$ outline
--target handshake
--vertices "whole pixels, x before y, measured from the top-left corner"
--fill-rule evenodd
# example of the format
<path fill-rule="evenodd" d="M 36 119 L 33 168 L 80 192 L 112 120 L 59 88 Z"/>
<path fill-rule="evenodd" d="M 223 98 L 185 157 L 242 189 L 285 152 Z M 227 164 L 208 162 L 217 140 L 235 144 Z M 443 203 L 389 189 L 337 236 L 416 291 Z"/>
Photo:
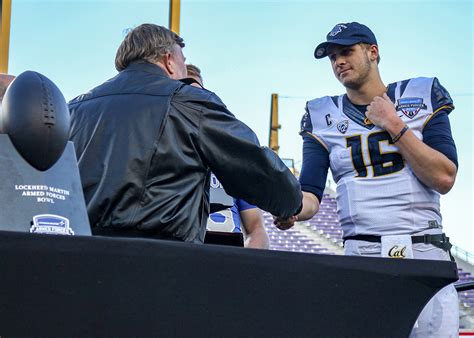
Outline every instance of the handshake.
<path fill-rule="evenodd" d="M 315 194 L 309 192 L 303 191 L 301 196 L 303 196 L 300 210 L 297 214 L 292 216 L 288 218 L 285 218 L 274 216 L 274 224 L 278 229 L 283 230 L 287 230 L 294 226 L 295 222 L 300 221 L 304 221 L 312 218 L 319 210 L 320 202 L 318 198 Z"/>
<path fill-rule="evenodd" d="M 276 227 L 281 230 L 287 230 L 294 226 L 295 222 L 299 221 L 298 220 L 298 215 L 297 215 L 287 218 L 283 218 L 275 216 L 273 216 L 274 220 L 274 222 L 273 222 Z"/>

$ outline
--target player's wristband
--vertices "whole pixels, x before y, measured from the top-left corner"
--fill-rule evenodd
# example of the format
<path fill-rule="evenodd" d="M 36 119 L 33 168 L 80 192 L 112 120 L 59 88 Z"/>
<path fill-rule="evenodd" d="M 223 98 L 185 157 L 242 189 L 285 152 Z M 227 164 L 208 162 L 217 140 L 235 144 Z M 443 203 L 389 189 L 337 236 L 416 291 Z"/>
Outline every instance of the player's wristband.
<path fill-rule="evenodd" d="M 409 128 L 405 123 L 405 125 L 402 129 L 396 136 L 392 138 L 392 142 L 395 143 L 400 140 L 400 139 L 406 132 L 406 130 L 407 132 Z"/>

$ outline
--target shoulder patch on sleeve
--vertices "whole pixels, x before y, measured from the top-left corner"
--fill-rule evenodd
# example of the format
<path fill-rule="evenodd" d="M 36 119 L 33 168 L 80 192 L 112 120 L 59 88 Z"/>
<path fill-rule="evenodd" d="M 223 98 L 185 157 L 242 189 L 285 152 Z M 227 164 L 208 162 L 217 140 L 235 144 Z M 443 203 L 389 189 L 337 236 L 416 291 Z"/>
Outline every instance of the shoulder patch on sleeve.
<path fill-rule="evenodd" d="M 448 91 L 442 86 L 437 78 L 434 78 L 433 81 L 431 93 L 431 96 L 433 111 L 434 114 L 441 110 L 445 110 L 449 114 L 454 108 L 453 101 Z"/>

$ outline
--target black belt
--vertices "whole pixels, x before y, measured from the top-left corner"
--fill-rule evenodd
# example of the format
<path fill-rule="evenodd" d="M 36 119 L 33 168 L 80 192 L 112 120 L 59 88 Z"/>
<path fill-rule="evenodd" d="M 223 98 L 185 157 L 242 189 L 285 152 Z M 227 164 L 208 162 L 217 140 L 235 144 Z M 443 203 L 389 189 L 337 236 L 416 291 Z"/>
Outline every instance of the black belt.
<path fill-rule="evenodd" d="M 449 241 L 449 237 L 444 234 L 427 234 L 416 236 L 411 236 L 412 242 L 414 244 L 418 243 L 431 244 L 450 253 L 450 248 L 451 250 L 452 245 Z M 357 235 L 355 236 L 349 236 L 344 238 L 344 242 L 348 240 L 359 240 L 371 242 L 376 242 L 381 243 L 381 236 L 369 235 Z"/>

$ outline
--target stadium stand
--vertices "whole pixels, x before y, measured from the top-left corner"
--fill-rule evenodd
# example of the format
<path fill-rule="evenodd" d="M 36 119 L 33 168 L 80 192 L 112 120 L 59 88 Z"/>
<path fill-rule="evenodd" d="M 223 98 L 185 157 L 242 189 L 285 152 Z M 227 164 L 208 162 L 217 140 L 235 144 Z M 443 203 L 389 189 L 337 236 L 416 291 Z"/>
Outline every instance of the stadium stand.
<path fill-rule="evenodd" d="M 336 202 L 334 194 L 331 190 L 326 189 L 325 193 L 321 202 L 320 211 L 309 221 L 296 223 L 292 229 L 286 231 L 282 231 L 276 228 L 273 224 L 273 217 L 269 214 L 264 212 L 264 218 L 265 224 L 270 240 L 270 250 L 301 252 L 319 254 L 343 254 L 343 247 L 342 232 L 338 220 Z M 474 290 L 459 291 L 460 321 L 461 336 L 464 330 L 474 331 Z M 459 280 L 454 285 L 472 281 L 474 282 L 474 267 L 471 263 L 455 254 L 460 250 L 456 248 L 452 251 L 456 258 L 458 265 Z"/>

